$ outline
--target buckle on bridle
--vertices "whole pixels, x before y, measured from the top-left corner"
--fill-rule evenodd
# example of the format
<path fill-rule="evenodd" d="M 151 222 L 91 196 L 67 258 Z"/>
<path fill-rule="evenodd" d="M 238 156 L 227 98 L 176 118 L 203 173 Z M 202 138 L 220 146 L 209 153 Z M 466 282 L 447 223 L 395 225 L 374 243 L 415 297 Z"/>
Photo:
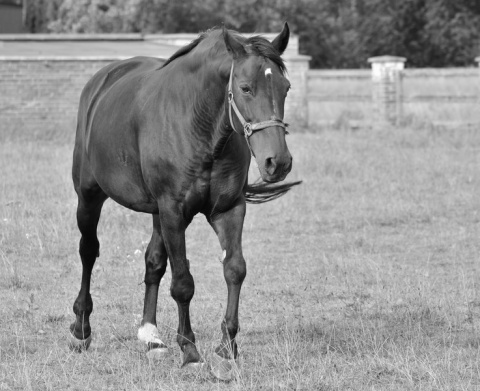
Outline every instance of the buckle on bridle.
<path fill-rule="evenodd" d="M 230 91 L 228 91 L 228 101 L 230 104 L 233 100 L 233 93 L 230 89 Z"/>
<path fill-rule="evenodd" d="M 244 125 L 244 131 L 245 137 L 249 137 L 251 136 L 253 132 L 252 128 L 252 124 L 247 122 Z"/>

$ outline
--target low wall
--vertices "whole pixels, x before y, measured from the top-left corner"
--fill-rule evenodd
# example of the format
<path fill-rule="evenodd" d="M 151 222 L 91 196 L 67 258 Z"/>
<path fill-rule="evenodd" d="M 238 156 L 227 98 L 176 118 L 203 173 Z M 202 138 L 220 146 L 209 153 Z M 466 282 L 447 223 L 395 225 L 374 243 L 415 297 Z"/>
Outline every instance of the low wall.
<path fill-rule="evenodd" d="M 0 35 L 0 131 L 3 135 L 12 133 L 45 134 L 63 129 L 70 134 L 74 133 L 79 99 L 81 91 L 86 83 L 99 69 L 113 61 L 140 55 L 153 56 L 166 59 L 186 42 L 195 38 L 196 34 L 171 35 L 152 35 L 143 37 L 137 34 L 100 35 L 96 36 L 86 35 L 59 36 L 51 35 L 25 35 Z M 285 121 L 291 123 L 293 128 L 306 127 L 308 115 L 306 74 L 310 57 L 298 55 L 298 38 L 293 36 L 291 48 L 287 50 L 284 57 L 288 71 L 288 76 L 293 87 L 287 99 L 285 110 Z M 24 55 L 16 55 L 20 51 Z"/>
<path fill-rule="evenodd" d="M 405 69 L 402 79 L 403 91 L 403 111 L 404 121 L 413 121 L 448 126 L 478 126 L 480 122 L 480 73 L 478 68 L 470 68 L 430 69 Z"/>
<path fill-rule="evenodd" d="M 372 121 L 372 116 L 373 108 L 372 104 L 371 71 L 367 69 L 365 70 L 309 70 L 306 75 L 307 83 L 308 126 L 340 126 L 347 121 L 350 125 L 361 124 Z"/>
<path fill-rule="evenodd" d="M 401 112 L 398 124 L 411 124 L 455 127 L 480 125 L 480 72 L 478 68 L 454 68 L 446 69 L 428 68 L 420 69 L 408 68 L 400 71 L 400 86 L 394 86 L 400 89 L 395 96 L 401 106 Z M 313 127 L 334 126 L 342 127 L 371 126 L 378 124 L 375 115 L 377 102 L 373 100 L 376 87 L 372 79 L 372 70 L 368 69 L 356 70 L 309 70 L 307 74 L 307 94 L 309 125 Z M 381 86 L 378 88 L 389 88 L 389 86 Z"/>
<path fill-rule="evenodd" d="M 292 87 L 287 96 L 285 110 L 285 121 L 291 124 L 292 129 L 297 129 L 306 128 L 308 125 L 308 117 L 309 115 L 307 97 L 307 74 L 309 67 L 310 56 L 294 55 L 284 56 L 287 69 L 287 76 L 292 86 Z"/>
<path fill-rule="evenodd" d="M 91 76 L 102 67 L 111 62 L 113 58 L 77 58 L 73 60 L 69 58 L 44 59 L 40 58 L 33 59 L 17 58 L 0 61 L 0 122 L 2 129 L 2 133 L 22 133 L 34 135 L 56 132 L 61 129 L 73 134 L 76 126 L 76 117 L 80 94 L 84 86 Z"/>

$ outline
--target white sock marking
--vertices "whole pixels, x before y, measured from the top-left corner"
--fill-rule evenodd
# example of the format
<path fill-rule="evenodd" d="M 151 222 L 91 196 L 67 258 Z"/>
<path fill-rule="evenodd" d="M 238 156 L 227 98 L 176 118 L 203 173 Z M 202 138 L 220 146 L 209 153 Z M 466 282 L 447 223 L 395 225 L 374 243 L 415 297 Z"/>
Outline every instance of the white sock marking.
<path fill-rule="evenodd" d="M 164 344 L 159 337 L 159 333 L 157 327 L 152 324 L 148 323 L 145 324 L 139 328 L 137 336 L 140 341 L 147 343 L 151 343 Z"/>

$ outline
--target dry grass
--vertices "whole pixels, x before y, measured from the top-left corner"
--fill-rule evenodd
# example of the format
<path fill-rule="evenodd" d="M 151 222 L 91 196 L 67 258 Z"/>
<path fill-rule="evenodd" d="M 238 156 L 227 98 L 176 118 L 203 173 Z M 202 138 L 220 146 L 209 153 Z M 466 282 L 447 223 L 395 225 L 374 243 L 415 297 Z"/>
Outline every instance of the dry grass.
<path fill-rule="evenodd" d="M 101 256 L 95 265 L 92 292 L 94 303 L 92 322 L 94 341 L 88 354 L 74 354 L 67 349 L 67 329 L 74 316 L 71 309 L 79 287 L 81 267 L 77 252 L 78 235 L 74 218 L 76 202 L 69 175 L 71 144 L 6 140 L 0 145 L 0 162 L 3 174 L 0 197 L 0 390 L 20 389 L 31 390 L 218 390 L 479 390 L 480 304 L 479 288 L 480 132 L 395 129 L 378 131 L 364 129 L 356 132 L 336 131 L 288 136 L 296 167 L 290 179 L 303 178 L 304 184 L 276 202 L 249 207 L 243 242 L 249 271 L 241 298 L 239 343 L 242 355 L 237 380 L 228 384 L 218 383 L 205 371 L 198 374 L 183 373 L 179 368 L 182 359 L 175 338 L 177 317 L 175 304 L 169 296 L 169 271 L 161 285 L 158 312 L 160 332 L 171 347 L 170 355 L 156 365 L 149 364 L 135 338 L 143 306 L 143 254 L 150 236 L 150 218 L 107 202 L 100 225 Z M 201 353 L 208 359 L 220 337 L 220 322 L 225 309 L 226 291 L 220 264 L 221 253 L 215 236 L 202 217 L 196 218 L 187 232 L 189 257 L 196 282 L 196 294 L 192 304 L 192 321 Z"/>

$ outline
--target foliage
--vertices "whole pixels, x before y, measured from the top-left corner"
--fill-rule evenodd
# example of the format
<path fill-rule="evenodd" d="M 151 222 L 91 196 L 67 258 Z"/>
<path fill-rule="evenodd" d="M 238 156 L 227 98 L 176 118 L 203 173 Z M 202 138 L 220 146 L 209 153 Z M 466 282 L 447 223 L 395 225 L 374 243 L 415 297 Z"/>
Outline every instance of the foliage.
<path fill-rule="evenodd" d="M 260 32 L 279 31 L 284 20 L 288 20 L 293 31 L 299 35 L 301 52 L 312 55 L 312 68 L 343 68 L 366 67 L 368 57 L 387 54 L 407 57 L 409 65 L 418 67 L 431 66 L 437 67 L 471 65 L 479 50 L 480 33 L 477 27 L 480 23 L 480 3 L 475 0 L 401 0 L 246 0 L 240 2 L 236 0 L 182 0 L 27 0 L 25 21 L 31 32 L 80 33 L 123 32 L 155 33 L 197 32 L 223 24 L 243 32 Z"/>

